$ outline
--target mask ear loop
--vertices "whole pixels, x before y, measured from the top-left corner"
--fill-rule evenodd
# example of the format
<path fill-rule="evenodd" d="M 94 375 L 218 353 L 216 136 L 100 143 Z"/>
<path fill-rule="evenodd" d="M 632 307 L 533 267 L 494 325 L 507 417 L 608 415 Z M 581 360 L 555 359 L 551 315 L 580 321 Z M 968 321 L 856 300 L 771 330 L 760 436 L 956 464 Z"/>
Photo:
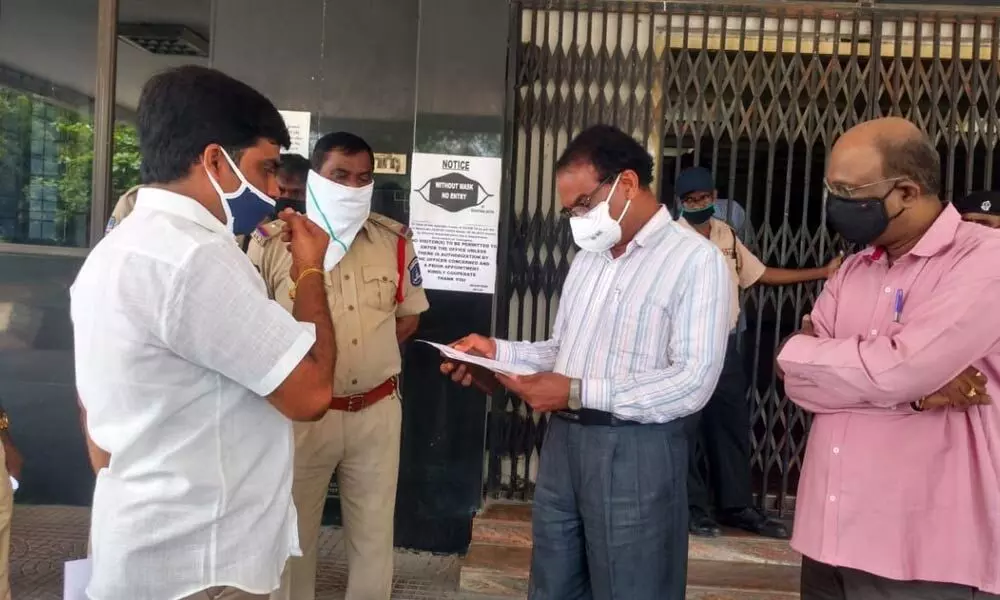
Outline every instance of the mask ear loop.
<path fill-rule="evenodd" d="M 215 178 L 208 169 L 207 164 L 203 164 L 203 168 L 213 188 L 217 194 L 224 213 L 226 217 L 225 225 L 232 234 L 235 220 L 228 202 L 226 200 L 229 195 L 222 190 L 221 185 Z M 227 160 L 232 164 L 225 150 L 220 147 Z"/>
<path fill-rule="evenodd" d="M 888 198 L 892 193 L 898 189 L 898 181 L 882 198 L 880 201 L 883 207 L 883 210 L 885 210 L 885 203 Z M 891 216 L 886 215 L 888 218 L 889 223 L 894 220 L 902 214 L 906 209 L 906 207 L 901 207 L 899 211 L 895 215 Z"/>
<path fill-rule="evenodd" d="M 620 181 L 621 173 L 619 173 L 616 177 L 615 181 L 604 202 L 610 210 L 610 203 Z M 626 202 L 625 206 L 616 221 L 619 225 L 626 214 L 630 206 L 632 200 L 629 198 Z"/>
<path fill-rule="evenodd" d="M 211 173 L 208 168 L 207 164 L 202 163 L 203 168 L 206 174 L 209 179 L 212 186 L 219 196 L 220 200 L 225 198 L 228 194 L 222 190 L 221 185 L 215 178 Z M 220 148 L 225 155 L 225 150 Z"/>
<path fill-rule="evenodd" d="M 476 203 L 473 207 L 478 207 L 484 204 L 486 200 L 494 196 L 492 194 L 484 193 L 484 197 Z M 483 187 L 484 191 L 485 193 L 485 188 L 484 189 Z M 482 187 L 480 183 L 480 187 Z"/>

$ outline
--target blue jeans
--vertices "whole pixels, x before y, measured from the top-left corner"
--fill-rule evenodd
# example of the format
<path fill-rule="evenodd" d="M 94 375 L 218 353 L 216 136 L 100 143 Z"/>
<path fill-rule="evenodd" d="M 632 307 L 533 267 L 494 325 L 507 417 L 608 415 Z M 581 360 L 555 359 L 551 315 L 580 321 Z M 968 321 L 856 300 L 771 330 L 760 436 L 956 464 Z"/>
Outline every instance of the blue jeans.
<path fill-rule="evenodd" d="M 553 416 L 546 434 L 534 498 L 533 515 L 533 547 L 529 600 L 684 600 L 686 583 L 688 509 L 686 484 L 688 448 L 682 422 L 612 427 L 585 426 Z"/>

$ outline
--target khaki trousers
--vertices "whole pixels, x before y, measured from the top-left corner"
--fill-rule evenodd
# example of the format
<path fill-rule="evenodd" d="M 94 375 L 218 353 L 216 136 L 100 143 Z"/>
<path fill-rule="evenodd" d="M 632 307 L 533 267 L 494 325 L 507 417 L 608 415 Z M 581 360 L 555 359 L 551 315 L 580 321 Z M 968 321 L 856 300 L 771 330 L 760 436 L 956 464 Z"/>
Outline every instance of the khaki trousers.
<path fill-rule="evenodd" d="M 6 465 L 6 458 L 2 444 L 0 444 L 0 600 L 11 600 L 10 582 L 9 578 L 10 570 L 10 549 L 11 527 L 13 508 L 13 491 Z"/>
<path fill-rule="evenodd" d="M 292 493 L 298 516 L 299 536 L 303 557 L 292 557 L 289 562 L 289 600 L 315 600 L 319 531 L 331 476 L 336 472 L 340 495 L 349 572 L 345 600 L 389 600 L 391 591 L 393 568 L 393 522 L 398 473 L 401 423 L 401 401 L 397 391 L 370 407 L 355 413 L 331 410 L 317 423 L 295 423 L 294 477 Z"/>

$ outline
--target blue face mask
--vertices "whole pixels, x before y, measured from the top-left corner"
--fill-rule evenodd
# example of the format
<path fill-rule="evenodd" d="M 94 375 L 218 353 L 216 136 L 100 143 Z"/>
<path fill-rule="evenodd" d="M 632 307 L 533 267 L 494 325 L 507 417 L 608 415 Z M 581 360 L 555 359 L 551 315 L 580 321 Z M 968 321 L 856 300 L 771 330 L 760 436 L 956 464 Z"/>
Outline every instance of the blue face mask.
<path fill-rule="evenodd" d="M 264 220 L 272 217 L 275 211 L 275 201 L 249 183 L 223 148 L 223 155 L 241 183 L 235 192 L 228 193 L 224 192 L 219 184 L 205 168 L 209 178 L 220 198 L 227 217 L 226 225 L 234 235 L 246 235 L 250 233 Z"/>

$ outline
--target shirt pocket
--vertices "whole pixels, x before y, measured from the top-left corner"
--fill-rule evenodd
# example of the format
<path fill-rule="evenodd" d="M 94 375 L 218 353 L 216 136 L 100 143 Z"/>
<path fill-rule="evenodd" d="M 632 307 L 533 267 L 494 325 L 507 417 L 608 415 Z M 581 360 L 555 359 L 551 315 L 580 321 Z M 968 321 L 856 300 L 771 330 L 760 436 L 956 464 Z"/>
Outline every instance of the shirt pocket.
<path fill-rule="evenodd" d="M 365 306 L 386 313 L 395 312 L 395 300 L 397 289 L 397 274 L 394 270 L 379 266 L 366 265 L 362 267 L 363 283 L 362 295 Z"/>
<path fill-rule="evenodd" d="M 669 340 L 669 312 L 667 307 L 655 301 L 646 300 L 638 303 L 622 303 L 619 308 L 620 312 L 615 324 L 614 333 L 614 348 L 633 361 L 655 361 L 655 356 L 664 352 L 665 345 Z"/>

